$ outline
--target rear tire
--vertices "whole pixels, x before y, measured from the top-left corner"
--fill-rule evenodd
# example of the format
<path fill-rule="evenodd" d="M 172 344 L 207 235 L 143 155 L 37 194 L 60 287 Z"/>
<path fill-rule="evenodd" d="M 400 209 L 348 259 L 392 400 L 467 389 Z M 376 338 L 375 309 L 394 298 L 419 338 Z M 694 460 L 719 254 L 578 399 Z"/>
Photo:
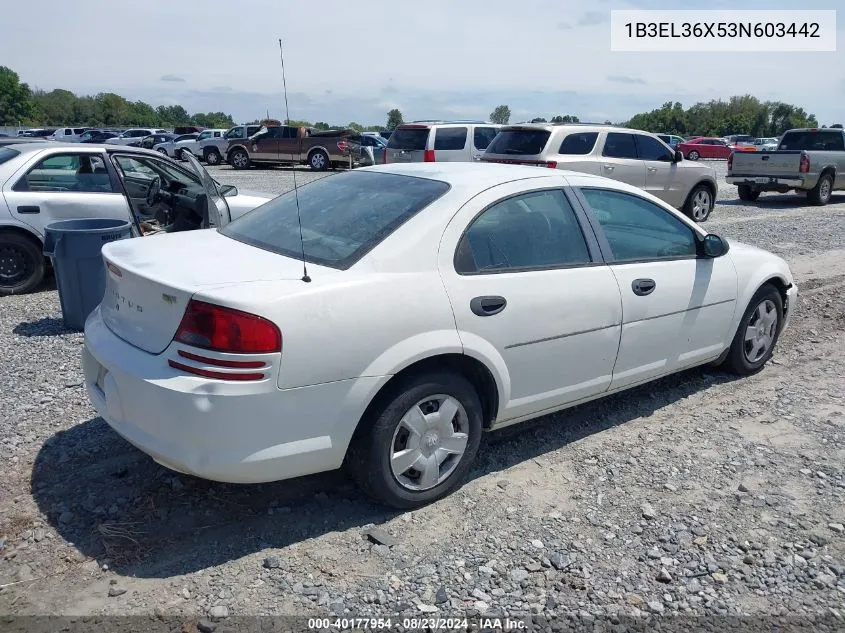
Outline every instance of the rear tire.
<path fill-rule="evenodd" d="M 222 158 L 219 152 L 216 148 L 209 148 L 204 151 L 204 159 L 207 164 L 212 166 L 216 166 L 220 164 Z"/>
<path fill-rule="evenodd" d="M 752 188 L 748 185 L 738 185 L 738 194 L 740 199 L 744 201 L 756 201 L 759 197 L 761 192 Z"/>
<path fill-rule="evenodd" d="M 312 170 L 317 171 L 326 171 L 331 164 L 329 157 L 325 151 L 319 149 L 313 151 L 308 157 L 308 163 Z"/>
<path fill-rule="evenodd" d="M 159 148 L 157 151 L 162 154 L 166 156 L 168 155 L 167 152 L 167 150 L 163 148 Z"/>
<path fill-rule="evenodd" d="M 16 295 L 30 292 L 36 288 L 43 280 L 46 268 L 46 261 L 41 249 L 34 239 L 15 232 L 6 231 L 0 233 L 0 296 Z"/>
<path fill-rule="evenodd" d="M 808 191 L 808 199 L 813 205 L 822 206 L 827 205 L 829 202 L 832 194 L 833 186 L 833 176 L 829 173 L 823 173 L 820 177 L 815 187 Z"/>
<path fill-rule="evenodd" d="M 689 160 L 696 161 L 699 159 L 700 155 L 698 151 L 694 150 L 693 150 L 689 152 L 687 157 Z"/>
<path fill-rule="evenodd" d="M 434 371 L 413 375 L 401 380 L 366 414 L 350 445 L 346 465 L 361 489 L 378 501 L 397 509 L 408 509 L 422 506 L 448 495 L 460 485 L 477 454 L 483 430 L 481 401 L 475 389 L 461 374 L 450 371 Z M 451 408 L 448 418 L 438 418 L 443 406 Z M 409 462 L 402 464 L 403 455 L 411 457 Z"/>
<path fill-rule="evenodd" d="M 740 323 L 722 368 L 733 373 L 744 376 L 753 374 L 759 371 L 771 357 L 779 336 L 783 321 L 783 302 L 779 290 L 767 282 L 752 297 Z M 770 323 L 766 320 L 774 317 L 774 322 Z M 765 348 L 757 348 L 763 344 Z M 761 318 L 765 314 L 767 318 Z"/>
<path fill-rule="evenodd" d="M 229 154 L 228 159 L 229 164 L 235 169 L 247 169 L 250 165 L 250 158 L 246 151 L 242 149 L 236 149 Z"/>

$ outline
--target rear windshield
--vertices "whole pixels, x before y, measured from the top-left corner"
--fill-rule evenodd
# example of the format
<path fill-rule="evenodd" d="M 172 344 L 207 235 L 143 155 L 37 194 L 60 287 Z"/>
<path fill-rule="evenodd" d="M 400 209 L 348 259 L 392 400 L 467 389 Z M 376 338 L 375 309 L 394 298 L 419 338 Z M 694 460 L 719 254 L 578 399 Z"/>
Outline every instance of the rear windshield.
<path fill-rule="evenodd" d="M 20 154 L 20 152 L 16 150 L 6 147 L 0 147 L 0 165 Z"/>
<path fill-rule="evenodd" d="M 779 147 L 780 150 L 817 150 L 840 151 L 845 150 L 842 131 L 818 131 L 814 132 L 806 131 L 799 131 L 797 132 L 788 132 L 784 135 Z"/>
<path fill-rule="evenodd" d="M 502 130 L 493 140 L 487 148 L 487 153 L 494 154 L 536 155 L 541 153 L 545 147 L 550 135 L 549 130 L 536 130 L 519 129 L 515 130 Z"/>
<path fill-rule="evenodd" d="M 297 189 L 302 228 L 302 244 L 297 217 L 296 192 L 290 191 L 262 205 L 220 229 L 222 234 L 239 241 L 288 257 L 301 258 L 303 249 L 306 261 L 339 269 L 349 268 L 411 217 L 440 197 L 449 189 L 449 185 L 442 181 L 385 173 L 354 171 L 316 180 Z"/>
<path fill-rule="evenodd" d="M 398 128 L 390 135 L 387 147 L 391 149 L 410 150 L 425 150 L 430 129 L 428 128 Z"/>

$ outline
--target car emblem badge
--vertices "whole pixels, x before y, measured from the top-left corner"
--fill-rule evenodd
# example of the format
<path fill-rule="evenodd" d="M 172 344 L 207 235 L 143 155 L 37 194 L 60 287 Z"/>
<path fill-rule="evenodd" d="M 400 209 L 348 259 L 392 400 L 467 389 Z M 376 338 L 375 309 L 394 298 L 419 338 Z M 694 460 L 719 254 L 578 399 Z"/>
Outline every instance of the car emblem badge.
<path fill-rule="evenodd" d="M 167 303 L 171 304 L 175 304 L 177 300 L 175 296 L 169 294 L 163 293 L 162 295 L 162 299 Z"/>

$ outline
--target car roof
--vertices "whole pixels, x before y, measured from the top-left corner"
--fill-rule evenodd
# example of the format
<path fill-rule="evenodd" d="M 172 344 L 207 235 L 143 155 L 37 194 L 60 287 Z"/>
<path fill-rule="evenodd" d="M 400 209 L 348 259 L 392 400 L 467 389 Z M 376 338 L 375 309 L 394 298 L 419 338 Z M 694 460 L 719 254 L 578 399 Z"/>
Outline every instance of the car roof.
<path fill-rule="evenodd" d="M 606 131 L 620 133 L 633 133 L 655 135 L 657 134 L 639 129 L 627 128 L 613 125 L 601 124 L 577 123 L 559 123 L 527 123 L 511 124 L 502 126 L 502 130 L 510 130 L 529 129 L 544 130 L 552 132 L 556 130 L 587 132 L 599 132 Z"/>
<path fill-rule="evenodd" d="M 104 149 L 110 152 L 120 152 L 144 154 L 162 158 L 161 154 L 144 148 L 105 144 L 66 143 L 53 141 L 44 141 L 42 142 L 29 142 L 17 143 L 5 145 L 18 151 L 22 154 L 33 153 L 53 149 L 63 149 L 72 150 L 76 153 L 98 153 L 103 151 Z"/>

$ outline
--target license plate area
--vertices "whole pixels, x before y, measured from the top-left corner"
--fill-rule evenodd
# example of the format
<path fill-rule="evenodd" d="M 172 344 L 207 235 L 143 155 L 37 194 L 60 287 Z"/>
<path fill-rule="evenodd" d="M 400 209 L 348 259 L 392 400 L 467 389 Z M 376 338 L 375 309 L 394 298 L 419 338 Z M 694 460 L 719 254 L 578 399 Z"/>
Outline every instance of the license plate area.
<path fill-rule="evenodd" d="M 777 179 L 773 177 L 757 177 L 753 179 L 753 182 L 760 184 L 765 184 L 776 183 Z"/>

